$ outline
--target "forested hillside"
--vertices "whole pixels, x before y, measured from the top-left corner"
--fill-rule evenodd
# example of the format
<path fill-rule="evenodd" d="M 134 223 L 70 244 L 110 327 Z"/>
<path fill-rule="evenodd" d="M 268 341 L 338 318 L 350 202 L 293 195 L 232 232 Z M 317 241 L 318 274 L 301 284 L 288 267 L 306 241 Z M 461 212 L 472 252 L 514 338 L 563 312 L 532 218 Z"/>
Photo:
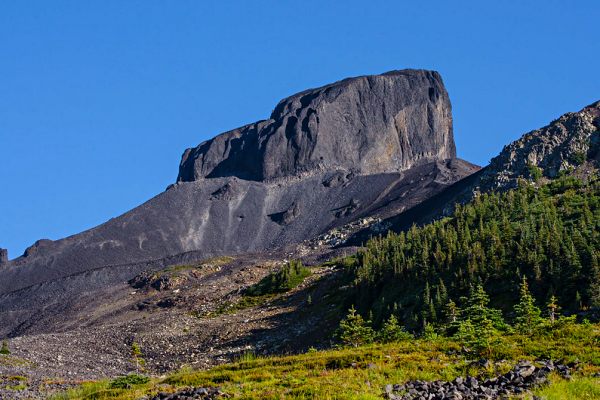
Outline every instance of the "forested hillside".
<path fill-rule="evenodd" d="M 346 306 L 355 305 L 363 315 L 371 315 L 376 326 L 393 314 L 411 330 L 420 330 L 428 323 L 436 325 L 447 322 L 450 301 L 463 305 L 471 289 L 481 284 L 491 298 L 491 305 L 502 310 L 506 319 L 510 320 L 512 307 L 519 300 L 519 286 L 524 276 L 538 304 L 542 309 L 554 295 L 563 313 L 573 313 L 589 310 L 600 305 L 600 232 L 600 182 L 597 173 L 584 180 L 569 176 L 565 176 L 539 187 L 528 181 L 522 181 L 518 188 L 507 192 L 482 194 L 469 204 L 457 207 L 453 215 L 421 227 L 414 226 L 408 231 L 373 239 L 356 256 L 345 260 L 354 288 Z"/>

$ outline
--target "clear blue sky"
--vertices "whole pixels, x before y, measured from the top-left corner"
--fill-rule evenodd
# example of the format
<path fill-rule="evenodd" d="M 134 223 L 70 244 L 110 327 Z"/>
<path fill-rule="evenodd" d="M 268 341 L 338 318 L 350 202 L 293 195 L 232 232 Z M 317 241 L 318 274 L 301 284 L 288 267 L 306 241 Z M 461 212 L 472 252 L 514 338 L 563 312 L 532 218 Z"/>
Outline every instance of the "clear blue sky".
<path fill-rule="evenodd" d="M 568 111 L 574 111 L 600 98 L 600 1 L 407 1 L 122 1 L 44 1 L 8 0 L 0 2 L 0 247 L 7 247 L 12 259 L 38 238 L 57 239 L 90 228 L 151 198 L 175 180 L 181 152 L 224 130 L 267 117 L 279 99 L 298 91 L 347 77 L 404 68 L 437 69 L 443 76 L 454 107 L 455 137 L 460 158 L 485 165 L 506 143 Z"/>

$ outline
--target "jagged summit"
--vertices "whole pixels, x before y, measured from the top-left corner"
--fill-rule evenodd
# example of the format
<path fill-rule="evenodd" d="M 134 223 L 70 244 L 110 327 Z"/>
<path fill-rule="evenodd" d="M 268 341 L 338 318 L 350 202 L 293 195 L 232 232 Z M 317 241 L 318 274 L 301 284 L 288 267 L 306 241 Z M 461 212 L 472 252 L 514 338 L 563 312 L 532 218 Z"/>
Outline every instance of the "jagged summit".
<path fill-rule="evenodd" d="M 587 160 L 595 162 L 600 161 L 600 101 L 597 101 L 577 112 L 566 113 L 546 126 L 528 133 L 503 148 L 499 155 L 493 158 L 482 174 L 480 185 L 482 190 L 498 188 L 507 188 L 516 186 L 517 179 L 523 177 L 528 178 L 534 168 L 538 168 L 541 175 L 548 178 L 553 178 L 564 172 L 568 172 L 576 168 Z"/>
<path fill-rule="evenodd" d="M 207 178 L 234 176 L 249 180 L 266 181 L 312 171 L 343 170 L 357 174 L 368 174 L 402 171 L 414 166 L 437 160 L 456 158 L 452 128 L 451 105 L 440 75 L 435 71 L 415 70 L 400 70 L 383 74 L 350 78 L 318 88 L 303 91 L 280 101 L 268 120 L 256 122 L 221 134 L 191 149 L 187 149 L 183 155 L 179 171 L 178 183 Z"/>

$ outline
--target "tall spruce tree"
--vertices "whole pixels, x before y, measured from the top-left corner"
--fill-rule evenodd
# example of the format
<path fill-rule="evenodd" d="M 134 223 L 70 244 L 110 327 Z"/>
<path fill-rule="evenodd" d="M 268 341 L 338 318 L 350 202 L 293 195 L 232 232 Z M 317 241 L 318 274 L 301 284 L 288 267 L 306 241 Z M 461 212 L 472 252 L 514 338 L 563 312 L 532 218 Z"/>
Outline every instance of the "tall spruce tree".
<path fill-rule="evenodd" d="M 520 286 L 520 295 L 519 302 L 514 306 L 515 318 L 515 327 L 519 332 L 530 335 L 539 327 L 542 320 L 541 317 L 541 310 L 535 305 L 535 301 L 529 290 L 528 284 L 526 278 L 523 276 Z"/>
<path fill-rule="evenodd" d="M 357 347 L 364 344 L 371 343 L 374 338 L 374 331 L 370 325 L 370 321 L 365 321 L 361 315 L 357 313 L 357 312 L 353 305 L 349 310 L 347 315 L 340 323 L 338 334 L 342 344 Z"/>

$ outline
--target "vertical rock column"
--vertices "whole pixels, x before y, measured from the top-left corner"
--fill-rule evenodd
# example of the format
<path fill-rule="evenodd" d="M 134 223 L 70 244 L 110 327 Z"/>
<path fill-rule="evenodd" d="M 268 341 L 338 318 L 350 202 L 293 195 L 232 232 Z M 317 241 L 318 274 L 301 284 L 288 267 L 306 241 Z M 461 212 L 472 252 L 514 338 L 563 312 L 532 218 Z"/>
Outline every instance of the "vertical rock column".
<path fill-rule="evenodd" d="M 8 262 L 8 253 L 7 249 L 1 248 L 0 249 L 0 266 L 6 265 Z"/>

